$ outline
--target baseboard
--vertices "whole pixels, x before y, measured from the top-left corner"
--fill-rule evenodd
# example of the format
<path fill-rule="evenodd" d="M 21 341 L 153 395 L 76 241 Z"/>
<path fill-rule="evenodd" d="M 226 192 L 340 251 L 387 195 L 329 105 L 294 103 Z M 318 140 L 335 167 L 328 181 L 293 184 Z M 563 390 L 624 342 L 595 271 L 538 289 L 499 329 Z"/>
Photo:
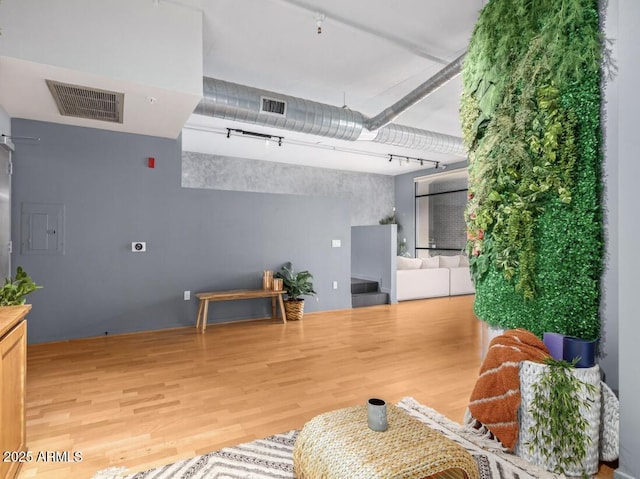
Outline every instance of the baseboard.
<path fill-rule="evenodd" d="M 614 476 L 613 474 L 614 479 L 636 479 L 635 477 L 630 475 L 623 472 L 618 469 L 617 468 L 614 472 Z"/>
<path fill-rule="evenodd" d="M 148 333 L 154 333 L 189 329 L 195 331 L 195 321 L 190 325 L 178 325 L 144 330 L 108 333 L 107 335 L 98 335 L 75 338 L 63 339 L 38 343 L 34 343 L 33 346 L 48 344 L 48 345 L 62 343 L 71 343 L 77 341 L 88 341 L 101 340 Z M 207 328 L 217 325 L 225 325 L 237 323 L 241 323 L 259 321 L 268 322 L 273 318 L 270 316 L 265 316 L 261 316 L 232 318 L 225 320 L 213 322 L 207 322 Z M 271 321 L 275 324 L 283 324 L 279 315 L 277 321 Z"/>

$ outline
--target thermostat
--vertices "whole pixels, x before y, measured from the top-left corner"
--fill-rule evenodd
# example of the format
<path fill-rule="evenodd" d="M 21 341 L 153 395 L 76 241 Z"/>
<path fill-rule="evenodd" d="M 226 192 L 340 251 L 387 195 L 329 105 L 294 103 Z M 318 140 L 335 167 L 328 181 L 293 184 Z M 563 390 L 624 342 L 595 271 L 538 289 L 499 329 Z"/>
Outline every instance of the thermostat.
<path fill-rule="evenodd" d="M 132 242 L 131 245 L 131 250 L 134 252 L 146 252 L 146 242 Z"/>

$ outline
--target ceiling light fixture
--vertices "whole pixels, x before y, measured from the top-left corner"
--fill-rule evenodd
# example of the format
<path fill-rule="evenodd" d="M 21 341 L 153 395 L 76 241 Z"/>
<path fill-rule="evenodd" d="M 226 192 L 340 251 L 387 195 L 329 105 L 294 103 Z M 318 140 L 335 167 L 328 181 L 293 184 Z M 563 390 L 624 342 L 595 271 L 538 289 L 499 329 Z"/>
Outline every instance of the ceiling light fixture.
<path fill-rule="evenodd" d="M 40 137 L 20 136 L 15 136 L 3 134 L 1 134 L 0 137 L 9 138 L 7 139 L 16 140 L 29 140 L 40 141 Z"/>
<path fill-rule="evenodd" d="M 428 162 L 432 165 L 426 165 L 428 166 L 432 166 L 437 169 L 438 168 L 445 169 L 447 165 L 442 165 L 439 161 L 408 156 L 392 154 L 388 154 L 390 163 L 394 158 L 398 159 L 399 163 L 402 164 L 402 160 L 405 160 L 408 165 L 412 161 L 420 162 L 420 166 L 424 166 L 424 162 Z"/>
<path fill-rule="evenodd" d="M 381 159 L 386 158 L 390 164 L 394 158 L 398 159 L 400 165 L 402 165 L 402 159 L 406 159 L 406 156 L 391 154 L 386 154 L 363 150 L 354 148 L 340 147 L 324 144 L 318 141 L 312 142 L 294 139 L 287 140 L 287 144 L 297 146 L 316 149 L 320 150 L 331 151 L 346 153 L 368 157 L 379 158 Z M 211 133 L 218 135 L 224 135 L 229 139 L 232 132 L 242 133 L 245 130 L 240 130 L 229 128 L 212 128 L 203 126 L 187 125 L 184 128 L 188 130 Z M 434 160 L 415 158 L 409 158 L 419 162 L 420 160 L 436 165 L 433 167 L 445 170 L 447 166 L 438 161 Z M 268 135 L 275 139 L 278 139 L 279 146 L 285 138 L 276 136 Z M 267 139 L 261 132 L 257 137 Z M 248 136 L 252 136 L 252 132 L 247 132 Z"/>
<path fill-rule="evenodd" d="M 326 17 L 324 13 L 318 12 L 315 17 L 316 21 L 317 29 L 317 34 L 321 34 L 322 32 L 322 24 Z"/>
<path fill-rule="evenodd" d="M 282 143 L 285 137 L 281 136 L 255 132 L 239 129 L 226 128 L 227 132 L 227 138 L 230 138 L 232 132 L 237 133 L 244 135 L 261 139 L 265 139 L 268 143 L 269 140 L 277 140 L 278 146 L 282 146 Z"/>

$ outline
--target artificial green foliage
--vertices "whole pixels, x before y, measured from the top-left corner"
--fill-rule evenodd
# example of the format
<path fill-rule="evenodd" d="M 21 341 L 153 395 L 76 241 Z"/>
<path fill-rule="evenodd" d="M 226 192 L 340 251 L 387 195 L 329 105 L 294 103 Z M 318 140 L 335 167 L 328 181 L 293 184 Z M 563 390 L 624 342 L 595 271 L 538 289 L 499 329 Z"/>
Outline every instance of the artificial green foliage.
<path fill-rule="evenodd" d="M 583 462 L 592 439 L 588 434 L 589 422 L 581 411 L 588 411 L 594 404 L 588 399 L 597 393 L 596 387 L 592 384 L 585 383 L 571 373 L 577 360 L 572 363 L 565 361 L 558 361 L 550 357 L 545 360 L 547 368 L 540 376 L 540 380 L 532 385 L 533 398 L 529 412 L 534 420 L 530 428 L 531 440 L 526 446 L 533 455 L 537 450 L 547 463 L 555 463 L 554 473 L 563 474 L 580 466 Z"/>
<path fill-rule="evenodd" d="M 6 278 L 4 284 L 0 290 L 0 306 L 20 305 L 25 304 L 26 300 L 25 296 L 34 291 L 43 287 L 36 284 L 28 274 L 19 265 L 17 268 L 15 279 L 10 278 Z"/>
<path fill-rule="evenodd" d="M 599 336 L 599 282 L 602 258 L 600 115 L 600 68 L 601 48 L 597 0 L 492 0 L 482 11 L 471 39 L 463 70 L 463 92 L 460 110 L 464 139 L 469 155 L 469 199 L 465 214 L 471 271 L 476 287 L 476 314 L 491 325 L 506 328 L 526 328 L 539 335 L 551 331 L 591 338 Z"/>
<path fill-rule="evenodd" d="M 308 295 L 315 296 L 316 292 L 314 291 L 312 281 L 313 277 L 309 271 L 303 271 L 295 272 L 291 262 L 283 264 L 280 271 L 275 274 L 275 277 L 283 279 L 283 287 L 289 299 L 294 300 L 302 299 L 301 296 Z"/>

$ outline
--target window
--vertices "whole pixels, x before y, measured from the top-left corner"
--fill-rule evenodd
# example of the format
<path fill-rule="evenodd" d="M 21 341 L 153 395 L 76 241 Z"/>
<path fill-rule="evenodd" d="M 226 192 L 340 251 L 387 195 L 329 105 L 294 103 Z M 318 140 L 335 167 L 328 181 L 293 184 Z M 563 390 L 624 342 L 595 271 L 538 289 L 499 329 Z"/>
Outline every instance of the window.
<path fill-rule="evenodd" d="M 466 225 L 464 219 L 464 212 L 467 201 L 468 175 L 467 169 L 464 170 L 419 178 L 415 181 L 415 189 L 416 257 L 457 254 L 466 247 Z"/>

